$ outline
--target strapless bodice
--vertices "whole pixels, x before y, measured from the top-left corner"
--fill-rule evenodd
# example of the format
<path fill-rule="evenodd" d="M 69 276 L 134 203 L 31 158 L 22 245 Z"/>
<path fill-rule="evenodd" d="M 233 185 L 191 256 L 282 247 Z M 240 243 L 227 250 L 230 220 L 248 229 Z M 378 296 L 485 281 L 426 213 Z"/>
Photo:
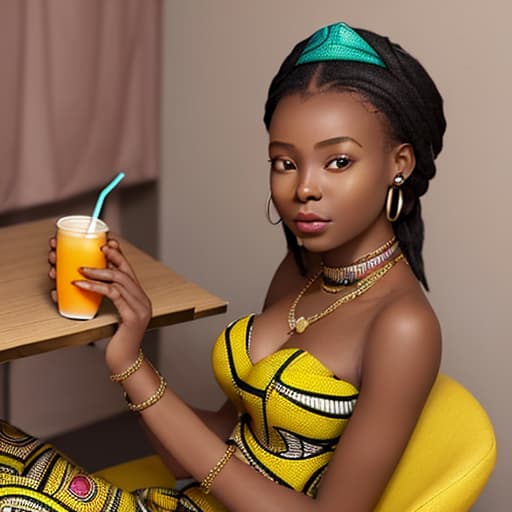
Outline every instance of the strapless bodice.
<path fill-rule="evenodd" d="M 250 357 L 250 347 L 252 328 L 255 316 L 249 315 L 230 324 L 221 334 L 215 344 L 212 356 L 214 373 L 223 390 L 239 411 L 240 419 L 231 436 L 248 463 L 273 480 L 310 495 L 315 495 L 316 489 L 356 403 L 359 391 L 350 383 L 336 378 L 328 368 L 310 353 L 300 348 L 282 348 L 254 364 Z"/>

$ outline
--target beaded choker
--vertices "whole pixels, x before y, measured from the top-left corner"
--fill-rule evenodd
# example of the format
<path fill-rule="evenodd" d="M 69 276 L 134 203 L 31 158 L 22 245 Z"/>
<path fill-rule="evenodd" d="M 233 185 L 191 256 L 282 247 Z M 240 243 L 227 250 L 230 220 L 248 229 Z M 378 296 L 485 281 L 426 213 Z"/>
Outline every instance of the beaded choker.
<path fill-rule="evenodd" d="M 353 264 L 343 267 L 329 267 L 322 263 L 322 289 L 329 293 L 339 293 L 343 288 L 354 284 L 367 276 L 384 265 L 388 261 L 390 260 L 398 248 L 398 243 L 395 237 L 393 237 L 377 249 L 357 259 Z"/>

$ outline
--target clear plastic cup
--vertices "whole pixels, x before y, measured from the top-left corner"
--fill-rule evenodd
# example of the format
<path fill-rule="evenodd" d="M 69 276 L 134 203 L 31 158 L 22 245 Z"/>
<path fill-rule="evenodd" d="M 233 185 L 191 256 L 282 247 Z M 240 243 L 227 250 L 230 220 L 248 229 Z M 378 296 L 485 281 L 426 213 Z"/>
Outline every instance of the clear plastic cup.
<path fill-rule="evenodd" d="M 92 217 L 75 215 L 61 218 L 57 222 L 57 246 L 56 279 L 58 306 L 59 314 L 67 318 L 84 320 L 94 318 L 100 306 L 102 299 L 102 295 L 87 290 L 83 290 L 72 284 L 73 281 L 86 279 L 79 271 L 80 267 L 106 268 L 106 259 L 100 248 L 106 243 L 107 239 L 108 226 L 98 218 L 95 222 L 94 229 L 91 233 L 87 232 Z"/>

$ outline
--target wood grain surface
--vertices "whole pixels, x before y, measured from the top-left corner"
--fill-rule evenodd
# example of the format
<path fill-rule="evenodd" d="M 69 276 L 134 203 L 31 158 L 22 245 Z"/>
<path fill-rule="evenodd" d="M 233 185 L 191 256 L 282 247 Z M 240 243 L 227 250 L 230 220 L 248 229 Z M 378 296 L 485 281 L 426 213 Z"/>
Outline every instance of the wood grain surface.
<path fill-rule="evenodd" d="M 113 335 L 118 320 L 115 309 L 109 301 L 105 299 L 96 318 L 89 320 L 72 320 L 61 317 L 50 297 L 50 291 L 53 285 L 47 274 L 49 269 L 47 261 L 48 239 L 55 233 L 55 219 L 47 219 L 40 221 L 0 228 L 0 362 L 60 348 L 92 342 Z M 120 240 L 123 250 L 151 301 L 153 308 L 153 315 L 149 329 L 225 312 L 227 306 L 226 302 L 177 274 L 125 240 L 116 236 Z"/>

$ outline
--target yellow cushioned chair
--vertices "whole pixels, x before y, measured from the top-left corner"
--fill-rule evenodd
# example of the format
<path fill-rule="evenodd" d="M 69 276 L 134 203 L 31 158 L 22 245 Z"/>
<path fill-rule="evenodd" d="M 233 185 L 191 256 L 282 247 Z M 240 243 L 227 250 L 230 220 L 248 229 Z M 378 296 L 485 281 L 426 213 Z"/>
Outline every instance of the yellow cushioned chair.
<path fill-rule="evenodd" d="M 496 459 L 496 443 L 493 427 L 484 409 L 468 390 L 454 380 L 440 373 L 437 379 L 402 458 L 377 507 L 375 512 L 468 512 L 481 493 L 494 467 Z"/>
<path fill-rule="evenodd" d="M 474 397 L 461 385 L 447 376 L 440 374 L 433 388 L 407 448 L 375 511 L 380 512 L 467 512 L 474 503 L 483 489 L 494 467 L 496 459 L 496 443 L 492 425 L 485 411 Z M 150 456 L 106 469 L 96 473 L 125 490 L 154 486 L 173 486 L 175 481 L 157 456 Z"/>

